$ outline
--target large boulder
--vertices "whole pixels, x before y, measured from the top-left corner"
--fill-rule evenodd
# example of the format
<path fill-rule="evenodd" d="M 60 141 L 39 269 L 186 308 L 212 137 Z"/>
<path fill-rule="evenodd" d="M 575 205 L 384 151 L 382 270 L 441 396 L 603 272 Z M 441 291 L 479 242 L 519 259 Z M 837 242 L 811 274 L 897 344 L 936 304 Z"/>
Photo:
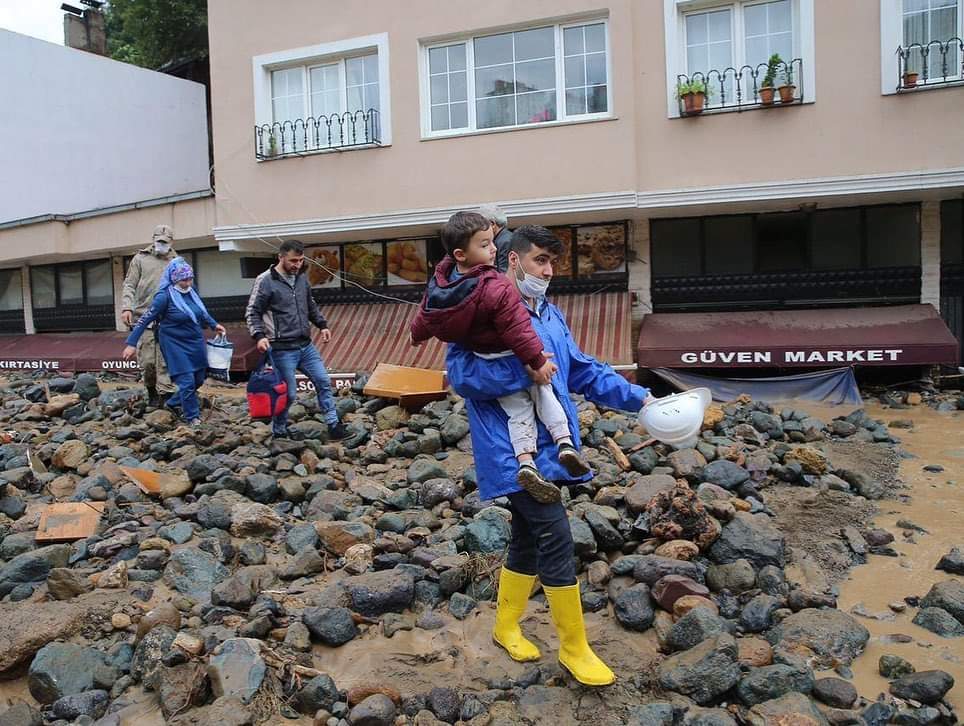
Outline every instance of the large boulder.
<path fill-rule="evenodd" d="M 936 670 L 918 672 L 902 676 L 890 684 L 890 692 L 900 698 L 909 699 L 930 705 L 938 703 L 954 685 L 955 681 L 951 675 L 943 671 Z"/>
<path fill-rule="evenodd" d="M 638 478 L 634 484 L 624 491 L 624 499 L 628 508 L 634 513 L 639 513 L 645 510 L 647 506 L 654 496 L 663 491 L 672 489 L 676 483 L 674 477 L 664 474 L 648 474 Z"/>
<path fill-rule="evenodd" d="M 50 571 L 54 568 L 62 568 L 67 566 L 71 550 L 70 546 L 65 544 L 50 545 L 26 552 L 15 557 L 0 567 L 0 598 L 6 596 L 16 585 L 26 583 L 37 583 L 45 581 Z"/>
<path fill-rule="evenodd" d="M 229 570 L 213 556 L 199 549 L 191 548 L 178 550 L 172 554 L 164 572 L 164 582 L 179 592 L 199 601 L 208 601 L 213 587 L 230 575 Z"/>
<path fill-rule="evenodd" d="M 828 726 L 828 721 L 810 698 L 800 693 L 791 692 L 775 699 L 753 706 L 750 710 L 747 718 L 750 726 L 775 726 L 779 725 L 808 726 Z"/>
<path fill-rule="evenodd" d="M 626 628 L 638 631 L 644 631 L 651 627 L 655 617 L 655 613 L 649 587 L 644 584 L 637 584 L 622 591 L 616 598 L 614 604 L 614 609 L 617 620 Z"/>
<path fill-rule="evenodd" d="M 848 614 L 836 609 L 804 609 L 787 617 L 767 632 L 766 636 L 769 642 L 774 645 L 781 644 L 785 646 L 800 645 L 806 646 L 816 654 L 820 666 L 831 667 L 836 661 L 849 665 L 852 661 L 864 648 L 869 639 L 869 633 L 867 629 Z"/>
<path fill-rule="evenodd" d="M 717 485 L 727 490 L 734 490 L 750 478 L 750 474 L 746 469 L 731 461 L 724 459 L 719 459 L 710 463 L 703 468 L 702 480 Z"/>
<path fill-rule="evenodd" d="M 105 663 L 100 652 L 92 648 L 66 643 L 50 643 L 39 650 L 31 663 L 28 673 L 28 686 L 31 694 L 39 703 L 50 704 L 66 696 L 78 694 L 94 689 L 94 672 Z"/>
<path fill-rule="evenodd" d="M 234 696 L 238 698 L 244 703 L 250 703 L 258 691 L 265 676 L 267 667 L 260 653 L 262 645 L 260 641 L 248 638 L 234 638 L 224 641 L 215 651 L 208 663 L 208 672 L 215 697 Z"/>
<path fill-rule="evenodd" d="M 732 636 L 725 634 L 707 640 L 692 648 L 669 658 L 659 666 L 659 682 L 661 687 L 687 696 L 700 704 L 708 703 L 732 688 L 740 679 L 740 668 L 737 661 L 738 651 L 736 642 Z"/>
<path fill-rule="evenodd" d="M 637 581 L 651 586 L 668 575 L 679 575 L 703 584 L 705 576 L 705 571 L 701 564 L 653 555 L 646 555 L 636 558 L 632 572 L 634 577 Z"/>
<path fill-rule="evenodd" d="M 741 701 L 748 706 L 752 706 L 778 698 L 790 692 L 808 693 L 812 690 L 814 682 L 813 672 L 808 669 L 798 669 L 788 665 L 780 664 L 753 669 L 742 678 L 737 686 L 737 693 Z"/>
<path fill-rule="evenodd" d="M 366 616 L 376 617 L 388 612 L 401 612 L 411 606 L 414 598 L 415 583 L 412 574 L 398 570 L 387 570 L 360 575 L 346 580 L 346 587 L 354 610 Z"/>
<path fill-rule="evenodd" d="M 933 585 L 921 602 L 921 608 L 934 607 L 943 609 L 955 617 L 960 623 L 964 624 L 964 583 L 958 580 L 949 580 Z"/>
<path fill-rule="evenodd" d="M 766 515 L 762 514 L 755 515 L 745 512 L 737 512 L 734 518 L 723 527 L 720 536 L 709 549 L 709 556 L 715 563 L 722 564 L 731 563 L 741 559 L 747 560 L 758 570 L 770 564 L 782 568 L 785 564 L 785 542 L 783 536 Z"/>

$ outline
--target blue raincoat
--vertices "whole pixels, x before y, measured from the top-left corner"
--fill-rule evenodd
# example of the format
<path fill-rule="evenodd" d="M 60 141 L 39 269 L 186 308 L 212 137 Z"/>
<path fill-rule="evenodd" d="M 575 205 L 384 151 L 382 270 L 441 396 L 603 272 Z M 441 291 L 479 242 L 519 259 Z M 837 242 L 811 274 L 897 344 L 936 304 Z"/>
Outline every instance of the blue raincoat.
<path fill-rule="evenodd" d="M 484 359 L 455 344 L 448 346 L 446 361 L 448 379 L 453 389 L 466 399 L 480 498 L 491 499 L 522 490 L 516 482 L 518 464 L 508 435 L 507 416 L 496 398 L 528 388 L 532 383 L 521 362 L 514 356 L 495 359 Z M 646 388 L 630 383 L 608 366 L 583 353 L 575 343 L 561 310 L 542 299 L 537 313 L 529 309 L 533 328 L 543 341 L 545 350 L 554 354 L 551 359 L 559 368 L 551 383 L 566 413 L 574 446 L 580 449 L 579 426 L 576 408 L 568 393 L 580 394 L 589 400 L 611 408 L 634 412 L 640 410 L 649 392 Z M 536 463 L 544 478 L 560 483 L 573 481 L 558 461 L 557 447 L 541 422 L 537 419 L 538 434 Z M 591 480 L 590 474 L 574 481 Z"/>

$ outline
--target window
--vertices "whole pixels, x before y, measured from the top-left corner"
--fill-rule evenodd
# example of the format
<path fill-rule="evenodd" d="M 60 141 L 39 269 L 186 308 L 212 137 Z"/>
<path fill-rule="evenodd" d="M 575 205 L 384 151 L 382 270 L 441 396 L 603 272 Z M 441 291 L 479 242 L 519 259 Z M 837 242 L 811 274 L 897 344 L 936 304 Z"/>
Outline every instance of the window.
<path fill-rule="evenodd" d="M 749 216 L 726 216 L 710 218 L 706 221 L 704 228 L 705 240 L 705 259 L 704 268 L 706 274 L 739 274 L 750 273 L 754 271 L 753 238 L 753 218 Z"/>
<path fill-rule="evenodd" d="M 253 60 L 255 117 L 255 157 L 260 160 L 329 150 L 387 145 L 391 143 L 388 33 L 382 33 L 256 56 Z"/>
<path fill-rule="evenodd" d="M 709 0 L 664 0 L 664 19 L 666 38 L 666 66 L 669 112 L 671 116 L 680 116 L 680 106 L 676 93 L 677 85 L 688 80 L 704 81 L 710 91 L 706 103 L 713 110 L 757 105 L 761 101 L 756 93 L 766 72 L 766 65 L 772 55 L 778 54 L 785 64 L 778 66 L 775 86 L 783 85 L 788 79 L 795 88 L 793 101 L 803 102 L 805 87 L 807 102 L 814 100 L 813 52 L 814 44 L 814 0 L 756 0 L 713 2 Z"/>
<path fill-rule="evenodd" d="M 915 205 L 895 205 L 891 206 L 870 207 L 866 210 L 867 262 L 870 267 L 916 266 L 920 264 L 920 234 L 919 207 Z"/>
<path fill-rule="evenodd" d="M 964 200 L 948 200 L 941 203 L 941 264 L 964 264 Z"/>
<path fill-rule="evenodd" d="M 114 300 L 111 265 L 110 260 L 97 260 L 88 262 L 36 267 L 31 267 L 31 295 L 33 308 L 40 309 L 56 308 L 62 306 L 95 306 L 112 305 Z"/>
<path fill-rule="evenodd" d="M 813 221 L 811 249 L 811 267 L 818 270 L 853 269 L 859 268 L 863 265 L 861 212 L 857 209 L 833 209 L 829 210 L 819 210 L 814 214 Z"/>
<path fill-rule="evenodd" d="M 902 0 L 902 17 L 903 47 L 909 51 L 906 58 L 905 72 L 919 73 L 926 76 L 926 80 L 937 81 L 950 77 L 960 77 L 959 43 L 948 43 L 951 39 L 960 37 L 960 0 Z M 927 66 L 925 75 L 925 58 Z"/>
<path fill-rule="evenodd" d="M 425 48 L 427 112 L 423 122 L 426 135 L 438 135 L 488 129 L 520 127 L 528 125 L 605 116 L 611 109 L 608 57 L 607 26 L 604 21 L 571 25 L 553 25 L 471 38 L 455 43 L 450 42 Z"/>
<path fill-rule="evenodd" d="M 6 269 L 0 271 L 0 311 L 14 311 L 23 309 L 22 284 L 22 278 L 20 269 Z"/>
<path fill-rule="evenodd" d="M 233 252 L 221 252 L 216 249 L 208 249 L 195 252 L 196 285 L 200 295 L 207 298 L 249 295 L 251 291 L 251 282 L 242 277 L 241 268 L 241 253 Z"/>

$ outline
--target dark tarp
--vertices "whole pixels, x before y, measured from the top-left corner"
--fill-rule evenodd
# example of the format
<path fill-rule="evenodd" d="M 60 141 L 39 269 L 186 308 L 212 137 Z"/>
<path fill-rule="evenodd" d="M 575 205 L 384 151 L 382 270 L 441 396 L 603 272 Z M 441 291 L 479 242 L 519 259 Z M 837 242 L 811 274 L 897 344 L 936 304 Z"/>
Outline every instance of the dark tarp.
<path fill-rule="evenodd" d="M 714 401 L 732 401 L 744 393 L 759 401 L 774 401 L 796 399 L 816 401 L 837 405 L 841 404 L 862 405 L 862 399 L 851 368 L 841 368 L 795 375 L 749 379 L 732 377 L 711 377 L 687 371 L 655 368 L 652 372 L 678 389 L 683 390 L 700 387 L 710 388 Z"/>

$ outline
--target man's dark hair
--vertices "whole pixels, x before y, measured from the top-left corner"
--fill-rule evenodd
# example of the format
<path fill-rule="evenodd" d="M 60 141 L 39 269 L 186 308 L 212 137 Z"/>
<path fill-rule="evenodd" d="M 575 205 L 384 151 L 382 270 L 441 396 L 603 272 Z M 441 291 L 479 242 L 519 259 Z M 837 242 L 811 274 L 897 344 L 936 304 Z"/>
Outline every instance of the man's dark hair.
<path fill-rule="evenodd" d="M 456 249 L 465 249 L 474 234 L 490 228 L 490 222 L 480 214 L 476 212 L 459 211 L 452 215 L 446 223 L 441 228 L 441 240 L 443 247 L 448 254 L 453 256 Z"/>
<path fill-rule="evenodd" d="M 537 247 L 558 256 L 563 250 L 562 242 L 549 230 L 543 226 L 533 225 L 524 225 L 515 229 L 512 235 L 510 250 L 524 256 L 533 247 Z"/>
<path fill-rule="evenodd" d="M 304 254 L 304 247 L 303 243 L 297 240 L 284 240 L 281 244 L 278 250 L 279 256 L 284 256 L 291 252 L 298 254 Z"/>

